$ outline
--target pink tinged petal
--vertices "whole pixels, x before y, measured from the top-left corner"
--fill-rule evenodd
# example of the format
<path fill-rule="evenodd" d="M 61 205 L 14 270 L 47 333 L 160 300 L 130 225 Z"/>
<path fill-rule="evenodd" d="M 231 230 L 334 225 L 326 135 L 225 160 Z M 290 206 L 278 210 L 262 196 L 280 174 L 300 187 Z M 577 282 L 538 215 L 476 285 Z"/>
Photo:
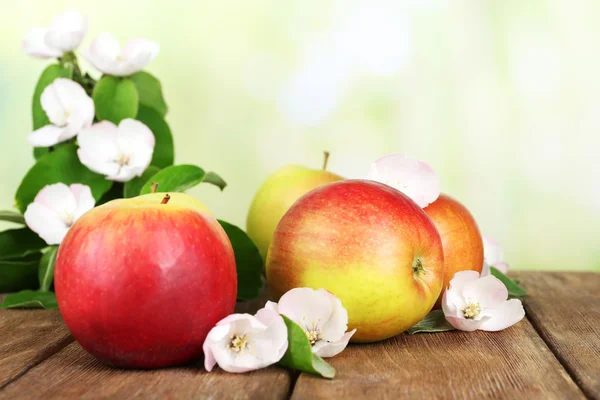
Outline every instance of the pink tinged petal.
<path fill-rule="evenodd" d="M 461 294 L 456 291 L 457 290 L 449 289 L 444 292 L 442 300 L 442 308 L 443 312 L 446 317 L 463 317 L 463 314 L 461 310 L 465 308 L 466 304 Z"/>
<path fill-rule="evenodd" d="M 267 301 L 264 308 L 271 310 L 275 312 L 279 313 L 278 304 L 272 301 Z"/>
<path fill-rule="evenodd" d="M 524 318 L 525 312 L 521 301 L 517 299 L 512 299 L 502 303 L 502 304 L 493 309 L 487 309 L 483 311 L 484 315 L 488 318 L 482 318 L 482 322 L 479 329 L 487 331 L 498 331 L 509 327 L 515 324 Z"/>
<path fill-rule="evenodd" d="M 313 327 L 321 326 L 321 323 L 329 320 L 333 311 L 330 298 L 325 294 L 309 288 L 294 288 L 283 295 L 279 301 L 278 305 L 280 313 L 286 316 L 304 328 L 309 329 Z"/>
<path fill-rule="evenodd" d="M 86 185 L 78 184 L 70 184 L 70 189 L 74 196 L 76 201 L 76 209 L 74 215 L 74 222 L 78 219 L 85 213 L 93 208 L 95 204 L 95 200 L 92 194 L 90 187 Z"/>
<path fill-rule="evenodd" d="M 347 311 L 343 306 L 341 300 L 331 293 L 323 289 L 318 289 L 318 292 L 323 293 L 324 296 L 328 297 L 331 303 L 332 311 L 330 318 L 326 321 L 322 321 L 322 339 L 329 342 L 338 342 L 343 336 L 347 329 L 348 317 Z"/>
<path fill-rule="evenodd" d="M 84 58 L 97 69 L 105 74 L 121 76 L 122 64 L 119 60 L 121 53 L 121 47 L 118 41 L 111 35 L 107 33 L 102 33 L 93 40 L 88 48 L 83 51 Z"/>
<path fill-rule="evenodd" d="M 125 44 L 121 53 L 121 56 L 124 61 L 125 65 L 123 70 L 123 74 L 130 75 L 141 70 L 154 59 L 158 55 L 160 48 L 156 42 L 143 38 L 137 38 L 129 41 Z"/>
<path fill-rule="evenodd" d="M 439 196 L 440 192 L 439 178 L 430 165 L 421 161 L 409 158 L 402 154 L 398 153 L 387 155 L 375 161 L 371 166 L 367 179 L 375 180 L 393 187 L 401 191 L 413 200 L 421 207 L 425 207 L 436 200 Z"/>
<path fill-rule="evenodd" d="M 449 289 L 454 290 L 458 292 L 462 292 L 462 290 L 466 285 L 470 283 L 478 280 L 480 276 L 478 272 L 470 270 L 460 271 L 454 274 L 452 279 L 449 284 Z"/>
<path fill-rule="evenodd" d="M 35 203 L 39 203 L 57 213 L 74 213 L 77 206 L 75 197 L 69 187 L 62 183 L 57 183 L 48 185 L 39 191 L 34 200 Z"/>
<path fill-rule="evenodd" d="M 61 50 L 48 46 L 45 41 L 45 37 L 48 30 L 42 27 L 35 27 L 28 31 L 25 38 L 22 43 L 23 50 L 29 55 L 44 59 L 61 57 L 63 53 Z"/>
<path fill-rule="evenodd" d="M 481 277 L 483 277 L 487 276 L 491 274 L 491 272 L 489 264 L 486 264 L 488 263 L 484 261 L 482 268 Z"/>
<path fill-rule="evenodd" d="M 120 156 L 117 140 L 118 134 L 117 127 L 111 122 L 107 121 L 103 121 L 83 130 L 78 136 L 78 141 L 79 147 L 78 152 L 78 156 L 81 162 L 92 171 L 109 176 L 113 176 L 118 174 L 120 166 L 117 162 Z"/>
<path fill-rule="evenodd" d="M 493 267 L 497 269 L 504 274 L 507 274 L 509 269 L 509 265 L 507 263 L 503 262 L 498 262 L 493 265 Z"/>
<path fill-rule="evenodd" d="M 63 136 L 64 128 L 57 127 L 53 125 L 47 125 L 28 135 L 28 141 L 32 146 L 37 147 L 45 147 L 52 146 L 59 143 Z"/>
<path fill-rule="evenodd" d="M 258 311 L 255 316 L 260 321 L 267 326 L 267 329 L 263 335 L 263 339 L 262 343 L 267 343 L 270 345 L 262 351 L 262 358 L 264 362 L 274 363 L 278 362 L 283 356 L 288 348 L 287 329 L 286 325 L 282 317 L 276 312 L 267 308 L 263 308 Z M 258 343 L 256 348 L 259 348 Z M 266 337 L 269 339 L 265 341 Z"/>
<path fill-rule="evenodd" d="M 484 321 L 482 320 L 467 319 L 459 317 L 451 316 L 446 316 L 446 320 L 455 328 L 462 331 L 473 331 L 478 330 Z"/>
<path fill-rule="evenodd" d="M 26 210 L 24 216 L 27 226 L 33 231 L 37 233 L 48 245 L 56 245 L 61 243 L 69 228 L 67 226 L 60 218 L 57 213 L 42 204 L 34 203 L 29 204 Z"/>
<path fill-rule="evenodd" d="M 337 341 L 333 342 L 321 341 L 317 342 L 313 348 L 313 353 L 314 353 L 322 357 L 333 357 L 342 352 L 346 347 L 350 339 L 356 331 L 356 329 L 353 330 L 345 334 Z"/>
<path fill-rule="evenodd" d="M 484 248 L 484 259 L 489 265 L 493 265 L 500 262 L 504 261 L 503 258 L 504 257 L 503 252 L 498 242 L 491 237 L 486 235 L 482 236 Z"/>
<path fill-rule="evenodd" d="M 462 291 L 463 298 L 470 303 L 478 303 L 482 309 L 494 308 L 497 307 L 507 300 L 508 296 L 508 291 L 505 285 L 498 279 L 491 275 L 464 284 Z"/>
<path fill-rule="evenodd" d="M 79 46 L 84 37 L 87 32 L 88 26 L 87 21 L 87 17 L 74 9 L 69 9 L 53 18 L 50 28 L 45 38 L 47 44 L 52 47 L 66 51 L 73 51 Z"/>

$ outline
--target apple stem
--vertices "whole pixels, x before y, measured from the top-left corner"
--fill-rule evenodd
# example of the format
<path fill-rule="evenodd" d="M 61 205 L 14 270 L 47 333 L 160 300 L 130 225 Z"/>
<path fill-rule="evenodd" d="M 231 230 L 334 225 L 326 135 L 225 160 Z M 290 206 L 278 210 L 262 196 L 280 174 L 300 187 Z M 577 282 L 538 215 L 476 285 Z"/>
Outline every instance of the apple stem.
<path fill-rule="evenodd" d="M 418 274 L 424 273 L 424 270 L 422 262 L 418 257 L 413 263 L 413 268 L 412 266 L 413 272 L 413 273 Z"/>
<path fill-rule="evenodd" d="M 328 161 L 330 154 L 328 151 L 324 151 L 324 160 L 322 170 L 325 171 L 327 166 Z"/>
<path fill-rule="evenodd" d="M 162 199 L 161 204 L 166 204 L 168 203 L 170 199 L 170 195 L 169 194 L 165 194 L 164 198 Z"/>
<path fill-rule="evenodd" d="M 156 193 L 158 188 L 158 183 L 156 182 L 152 182 L 150 190 L 150 193 Z"/>

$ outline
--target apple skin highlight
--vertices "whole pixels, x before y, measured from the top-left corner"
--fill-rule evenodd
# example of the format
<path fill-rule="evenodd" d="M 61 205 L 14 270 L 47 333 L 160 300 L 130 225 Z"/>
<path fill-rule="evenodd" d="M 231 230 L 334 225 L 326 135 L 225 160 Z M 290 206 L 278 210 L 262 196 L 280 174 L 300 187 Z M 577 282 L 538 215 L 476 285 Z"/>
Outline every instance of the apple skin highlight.
<path fill-rule="evenodd" d="M 481 273 L 484 255 L 482 238 L 476 221 L 466 207 L 452 197 L 441 194 L 436 201 L 427 206 L 424 210 L 434 223 L 441 237 L 444 254 L 444 281 L 442 291 L 434 307 L 440 308 L 443 295 L 455 273 L 460 271 L 471 270 Z"/>
<path fill-rule="evenodd" d="M 55 271 L 55 289 L 60 310 L 66 323 L 76 340 L 89 352 L 101 360 L 115 366 L 137 368 L 151 368 L 182 364 L 202 356 L 202 345 L 210 329 L 220 320 L 234 311 L 237 289 L 237 278 L 234 254 L 228 237 L 217 221 L 200 202 L 184 194 L 172 193 L 167 204 L 160 204 L 165 195 L 161 192 L 135 198 L 115 200 L 93 209 L 80 218 L 70 229 L 59 249 Z"/>
<path fill-rule="evenodd" d="M 311 191 L 298 200 L 285 215 L 277 226 L 267 257 L 266 272 L 270 289 L 276 298 L 294 287 L 324 288 L 339 297 L 349 316 L 348 330 L 357 329 L 352 342 L 372 342 L 395 336 L 421 320 L 432 308 L 442 289 L 444 259 L 441 240 L 436 227 L 420 207 L 401 192 L 386 185 L 367 180 L 347 180 L 325 185 Z"/>

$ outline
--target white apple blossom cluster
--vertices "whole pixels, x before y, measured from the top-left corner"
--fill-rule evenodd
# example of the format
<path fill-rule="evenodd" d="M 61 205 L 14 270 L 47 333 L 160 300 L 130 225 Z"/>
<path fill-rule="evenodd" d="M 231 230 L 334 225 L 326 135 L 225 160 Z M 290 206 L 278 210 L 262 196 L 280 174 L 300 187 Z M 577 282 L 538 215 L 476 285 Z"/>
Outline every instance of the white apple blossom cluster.
<path fill-rule="evenodd" d="M 94 101 L 80 84 L 70 79 L 57 78 L 43 90 L 40 99 L 41 106 L 51 123 L 32 132 L 27 139 L 33 147 L 50 147 L 77 137 L 79 161 L 90 170 L 105 175 L 108 180 L 125 182 L 142 175 L 151 162 L 156 140 L 151 130 L 141 122 L 133 119 L 123 119 L 118 126 L 108 121 L 94 123 L 95 113 Z M 50 245 L 59 244 L 74 221 L 95 205 L 89 186 L 77 184 L 69 186 L 62 183 L 56 183 L 43 188 L 25 211 L 26 224 Z M 122 47 L 109 33 L 101 33 L 82 53 L 89 63 L 103 74 L 117 76 L 128 76 L 140 71 L 158 55 L 159 45 L 151 40 L 140 38 L 131 40 Z M 37 58 L 61 58 L 74 51 L 80 46 L 88 30 L 87 17 L 73 9 L 69 9 L 52 19 L 49 27 L 34 27 L 27 34 L 22 46 L 26 53 Z"/>
<path fill-rule="evenodd" d="M 470 331 L 478 329 L 493 331 L 504 329 L 520 321 L 524 316 L 524 310 L 521 301 L 517 299 L 507 300 L 508 294 L 506 286 L 498 279 L 491 275 L 490 266 L 505 274 L 508 270 L 508 264 L 504 261 L 502 249 L 494 239 L 484 235 L 482 239 L 484 248 L 484 261 L 481 276 L 475 271 L 464 271 L 456 273 L 443 297 L 442 306 L 445 317 L 456 329 Z M 423 208 L 434 202 L 440 195 L 440 183 L 438 177 L 430 165 L 422 161 L 410 158 L 399 153 L 384 156 L 372 163 L 367 179 L 384 183 L 402 192 Z"/>
<path fill-rule="evenodd" d="M 308 339 L 313 353 L 322 357 L 333 357 L 344 350 L 356 329 L 347 333 L 348 313 L 338 298 L 324 289 L 295 288 L 283 295 L 278 303 L 269 302 L 253 316 L 248 314 L 233 314 L 220 321 L 209 333 L 203 345 L 205 357 L 205 369 L 210 372 L 217 364 L 224 370 L 230 372 L 245 372 L 266 367 L 280 361 L 288 347 L 288 335 L 285 323 L 281 315 L 284 315 L 302 328 Z"/>

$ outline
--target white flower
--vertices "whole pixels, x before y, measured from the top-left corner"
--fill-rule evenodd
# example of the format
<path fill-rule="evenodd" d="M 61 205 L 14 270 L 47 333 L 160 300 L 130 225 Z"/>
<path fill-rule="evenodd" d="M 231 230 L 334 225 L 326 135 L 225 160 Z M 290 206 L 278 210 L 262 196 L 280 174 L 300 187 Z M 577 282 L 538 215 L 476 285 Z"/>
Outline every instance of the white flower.
<path fill-rule="evenodd" d="M 27 137 L 30 144 L 36 147 L 48 147 L 75 137 L 83 129 L 90 126 L 93 120 L 95 111 L 93 101 L 86 93 L 82 86 L 72 80 L 63 78 L 57 78 L 43 90 L 41 97 L 41 105 L 51 123 L 33 132 Z"/>
<path fill-rule="evenodd" d="M 484 252 L 484 262 L 482 270 L 482 276 L 486 276 L 490 274 L 490 268 L 491 266 L 497 269 L 504 274 L 508 273 L 509 266 L 504 260 L 503 252 L 498 242 L 492 238 L 486 235 L 482 235 L 483 240 Z"/>
<path fill-rule="evenodd" d="M 288 347 L 287 328 L 283 319 L 279 314 L 264 308 L 257 312 L 255 316 L 248 314 L 233 314 L 218 322 L 216 326 L 211 329 L 203 345 L 205 369 L 210 372 L 217 363 L 224 371 L 239 373 L 266 367 L 279 361 L 285 353 Z"/>
<path fill-rule="evenodd" d="M 38 27 L 32 28 L 27 34 L 23 44 L 23 48 L 26 53 L 35 57 L 42 58 L 52 58 L 61 57 L 64 52 L 69 52 L 74 50 L 79 46 L 87 32 L 87 17 L 73 9 L 69 9 L 53 18 L 51 22 L 50 28 Z"/>
<path fill-rule="evenodd" d="M 415 159 L 409 158 L 404 155 L 399 153 L 386 155 L 372 163 L 367 179 L 372 180 L 386 184 L 402 192 L 423 208 L 433 202 L 439 197 L 440 191 L 440 187 L 439 178 L 429 164 Z"/>
<path fill-rule="evenodd" d="M 94 207 L 95 201 L 88 186 L 80 184 L 73 184 L 69 186 L 62 183 L 57 183 L 46 186 L 40 190 L 31 204 L 29 204 L 24 214 L 25 221 L 28 227 L 35 232 L 49 245 L 56 245 L 61 243 L 67 232 L 74 222 L 86 212 Z"/>
<path fill-rule="evenodd" d="M 265 307 L 286 316 L 303 328 L 312 346 L 312 352 L 322 357 L 332 357 L 344 350 L 356 329 L 347 332 L 348 315 L 340 300 L 329 292 L 323 289 L 314 290 L 310 288 L 296 288 L 290 290 L 280 298 L 279 303 L 267 302 Z"/>
<path fill-rule="evenodd" d="M 468 331 L 480 330 L 489 331 L 498 331 L 509 327 L 517 323 L 526 315 L 520 300 L 514 299 L 508 300 L 508 291 L 503 283 L 498 279 L 491 275 L 480 278 L 476 271 L 462 271 L 456 273 L 450 282 L 450 286 L 443 295 L 442 306 L 444 314 L 449 323 L 459 330 Z"/>
<path fill-rule="evenodd" d="M 78 137 L 78 154 L 80 161 L 92 171 L 105 175 L 110 180 L 124 182 L 142 174 L 150 164 L 155 144 L 155 139 L 151 130 L 141 122 L 131 119 L 123 119 L 118 126 L 108 120 L 97 123 L 81 132 Z"/>
<path fill-rule="evenodd" d="M 157 56 L 159 52 L 159 46 L 156 42 L 142 38 L 138 38 L 128 41 L 122 48 L 118 41 L 111 35 L 107 33 L 102 33 L 92 41 L 88 49 L 84 50 L 83 55 L 95 68 L 107 75 L 122 76 L 129 76 L 141 70 Z"/>

